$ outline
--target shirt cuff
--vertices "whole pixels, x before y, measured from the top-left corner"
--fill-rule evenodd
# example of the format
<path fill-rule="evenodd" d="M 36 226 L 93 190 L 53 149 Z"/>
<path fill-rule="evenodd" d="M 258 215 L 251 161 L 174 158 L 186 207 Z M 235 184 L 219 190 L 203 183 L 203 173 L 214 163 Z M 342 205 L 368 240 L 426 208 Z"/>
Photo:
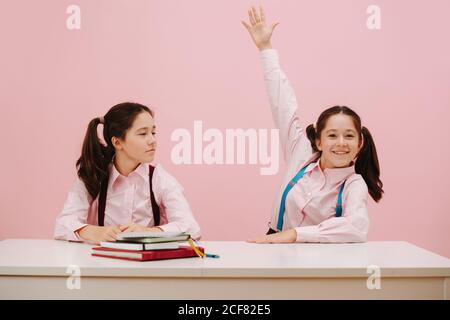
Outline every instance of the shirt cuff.
<path fill-rule="evenodd" d="M 313 225 L 311 226 L 297 227 L 295 229 L 297 233 L 297 237 L 296 242 L 319 242 L 320 233 L 318 227 L 318 226 Z"/>
<path fill-rule="evenodd" d="M 276 57 L 278 57 L 277 52 L 277 50 L 275 49 L 264 49 L 260 51 L 260 56 L 265 56 L 270 55 Z"/>
<path fill-rule="evenodd" d="M 69 236 L 67 240 L 74 241 L 82 241 L 80 242 L 86 241 L 82 238 L 81 238 L 78 231 L 82 228 L 88 225 L 89 224 L 80 224 L 82 223 L 78 224 L 77 225 L 74 229 L 73 233 Z"/>
<path fill-rule="evenodd" d="M 275 68 L 279 68 L 279 61 L 278 54 L 277 50 L 273 49 L 267 49 L 260 51 L 260 56 L 262 67 L 264 71 L 269 71 Z"/>

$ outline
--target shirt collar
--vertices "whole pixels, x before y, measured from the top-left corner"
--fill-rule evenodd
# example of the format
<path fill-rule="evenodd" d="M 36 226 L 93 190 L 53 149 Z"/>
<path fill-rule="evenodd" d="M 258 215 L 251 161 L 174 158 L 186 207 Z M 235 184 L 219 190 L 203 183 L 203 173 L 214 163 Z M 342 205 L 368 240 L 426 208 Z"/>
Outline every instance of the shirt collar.
<path fill-rule="evenodd" d="M 318 159 L 313 161 L 308 167 L 306 170 L 306 172 L 314 170 L 318 170 L 331 181 L 337 181 L 337 182 L 345 180 L 353 174 L 355 174 L 355 168 L 354 161 L 351 166 L 340 168 L 325 168 L 323 171 L 320 166 L 320 156 Z"/>
<path fill-rule="evenodd" d="M 149 175 L 149 164 L 147 163 L 142 163 L 135 169 L 134 173 L 135 172 L 141 177 L 144 179 L 147 179 Z"/>
<path fill-rule="evenodd" d="M 112 186 L 121 175 L 114 165 L 113 161 L 112 161 L 109 166 L 109 185 Z"/>
<path fill-rule="evenodd" d="M 118 177 L 127 178 L 121 174 L 120 173 L 115 166 L 113 161 L 112 161 L 109 166 L 109 186 L 114 186 L 115 182 L 120 178 Z M 138 165 L 138 167 L 132 172 L 131 172 L 129 176 L 132 175 L 137 175 L 143 179 L 146 180 L 149 174 L 148 164 L 146 163 L 142 163 Z"/>

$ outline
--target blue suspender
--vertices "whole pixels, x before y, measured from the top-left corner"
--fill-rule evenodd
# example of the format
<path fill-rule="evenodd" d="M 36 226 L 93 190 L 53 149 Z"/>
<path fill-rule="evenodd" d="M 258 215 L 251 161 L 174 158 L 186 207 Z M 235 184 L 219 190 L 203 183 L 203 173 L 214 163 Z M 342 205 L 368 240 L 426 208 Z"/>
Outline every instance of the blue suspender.
<path fill-rule="evenodd" d="M 303 176 L 305 172 L 308 165 L 307 165 L 302 168 L 288 184 L 285 189 L 282 195 L 277 225 L 277 229 L 280 231 L 282 230 L 285 208 L 285 204 L 286 198 L 289 192 L 293 187 Z M 341 217 L 342 213 L 342 195 L 345 183 L 345 180 L 344 183 L 340 186 L 336 208 L 336 217 Z"/>
<path fill-rule="evenodd" d="M 342 213 L 342 195 L 346 180 L 345 180 L 342 185 L 341 185 L 339 190 L 337 203 L 336 208 L 336 217 L 341 217 Z"/>
<path fill-rule="evenodd" d="M 284 216 L 285 208 L 285 203 L 287 195 L 289 192 L 298 181 L 301 177 L 302 178 L 306 170 L 307 166 L 304 166 L 289 183 L 286 187 L 282 195 L 280 207 L 279 211 L 279 215 L 277 224 L 277 228 L 280 232 L 282 229 Z"/>

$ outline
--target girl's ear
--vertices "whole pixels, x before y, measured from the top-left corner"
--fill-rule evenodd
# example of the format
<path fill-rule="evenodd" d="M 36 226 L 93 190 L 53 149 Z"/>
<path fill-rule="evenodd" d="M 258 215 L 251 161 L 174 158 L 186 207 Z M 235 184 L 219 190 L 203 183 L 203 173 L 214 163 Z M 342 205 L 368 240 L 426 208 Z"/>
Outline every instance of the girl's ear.
<path fill-rule="evenodd" d="M 359 155 L 361 151 L 363 146 L 364 146 L 364 139 L 363 134 L 361 134 L 361 138 L 359 142 L 358 149 L 358 151 L 355 157 L 355 159 L 358 158 Z"/>
<path fill-rule="evenodd" d="M 315 141 L 317 149 L 320 151 L 322 151 L 321 145 L 320 141 L 321 143 L 320 139 L 316 139 Z"/>
<path fill-rule="evenodd" d="M 112 137 L 111 141 L 112 143 L 112 144 L 116 150 L 121 150 L 123 147 L 121 141 L 116 137 Z"/>
<path fill-rule="evenodd" d="M 365 135 L 361 134 L 361 137 L 358 148 L 358 153 L 360 152 L 364 144 L 364 136 Z"/>

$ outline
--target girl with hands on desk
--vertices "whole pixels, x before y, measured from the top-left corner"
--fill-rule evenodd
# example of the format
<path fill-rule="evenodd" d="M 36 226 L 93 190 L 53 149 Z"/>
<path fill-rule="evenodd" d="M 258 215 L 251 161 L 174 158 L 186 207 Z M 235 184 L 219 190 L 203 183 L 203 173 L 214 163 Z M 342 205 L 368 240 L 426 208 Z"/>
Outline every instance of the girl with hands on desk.
<path fill-rule="evenodd" d="M 259 51 L 267 91 L 274 121 L 280 132 L 280 138 L 286 164 L 286 171 L 275 203 L 268 233 L 248 241 L 257 243 L 326 242 L 366 242 L 369 225 L 367 206 L 368 194 L 377 202 L 381 199 L 383 192 L 377 153 L 373 139 L 368 129 L 362 125 L 360 117 L 350 108 L 343 106 L 335 106 L 323 111 L 315 124 L 311 124 L 304 129 L 297 112 L 298 106 L 295 94 L 279 64 L 278 53 L 272 48 L 271 38 L 277 23 L 267 26 L 263 7 L 258 11 L 253 7 L 248 11 L 249 23 L 242 21 Z"/>
<path fill-rule="evenodd" d="M 115 241 L 117 234 L 124 232 L 147 231 L 173 231 L 189 233 L 194 239 L 200 238 L 200 229 L 183 194 L 183 187 L 159 164 L 155 166 L 148 164 L 153 161 L 156 149 L 156 136 L 153 111 L 141 104 L 127 102 L 116 105 L 109 110 L 104 117 L 99 117 L 90 121 L 83 144 L 81 155 L 77 162 L 78 175 L 79 179 L 74 183 L 65 202 L 63 210 L 57 218 L 54 233 L 55 239 L 75 241 L 85 241 L 97 243 L 104 241 Z M 103 125 L 103 142 L 98 138 L 97 129 L 99 124 Z"/>

